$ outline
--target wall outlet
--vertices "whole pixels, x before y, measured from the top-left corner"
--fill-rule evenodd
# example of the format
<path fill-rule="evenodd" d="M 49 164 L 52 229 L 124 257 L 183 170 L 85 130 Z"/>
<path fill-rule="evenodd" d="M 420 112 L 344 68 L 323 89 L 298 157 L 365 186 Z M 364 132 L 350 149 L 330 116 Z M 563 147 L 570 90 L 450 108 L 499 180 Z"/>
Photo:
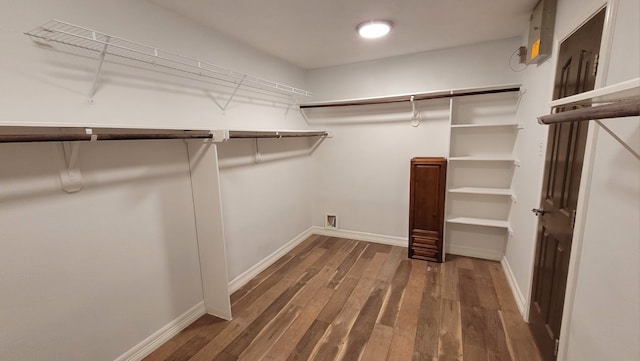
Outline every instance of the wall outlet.
<path fill-rule="evenodd" d="M 327 229 L 338 229 L 338 219 L 336 215 L 330 214 L 325 214 L 325 223 L 324 228 Z"/>

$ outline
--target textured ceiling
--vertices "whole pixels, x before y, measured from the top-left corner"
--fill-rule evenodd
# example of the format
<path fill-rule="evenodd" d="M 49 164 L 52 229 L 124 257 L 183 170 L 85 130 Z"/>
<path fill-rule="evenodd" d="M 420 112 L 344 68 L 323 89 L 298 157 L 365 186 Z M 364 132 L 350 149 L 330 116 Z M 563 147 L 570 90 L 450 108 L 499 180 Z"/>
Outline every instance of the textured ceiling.
<path fill-rule="evenodd" d="M 539 0 L 386 0 L 180 0 L 150 0 L 159 5 L 196 21 L 281 59 L 306 69 L 318 68 L 383 58 L 393 56 L 465 45 L 522 35 L 528 26 L 529 14 Z M 394 22 L 394 27 L 390 35 L 384 39 L 368 40 L 360 39 L 354 29 L 359 23 L 372 19 L 388 19 Z"/>

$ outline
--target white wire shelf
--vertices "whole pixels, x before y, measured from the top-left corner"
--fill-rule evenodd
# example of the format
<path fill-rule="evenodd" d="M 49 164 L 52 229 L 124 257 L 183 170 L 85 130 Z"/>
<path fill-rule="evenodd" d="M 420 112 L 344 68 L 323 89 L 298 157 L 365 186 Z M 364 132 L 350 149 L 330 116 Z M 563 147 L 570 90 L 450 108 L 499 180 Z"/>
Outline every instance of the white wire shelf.
<path fill-rule="evenodd" d="M 101 68 L 105 57 L 116 57 L 140 62 L 187 74 L 196 76 L 202 80 L 234 89 L 230 100 L 241 87 L 245 90 L 250 90 L 269 93 L 294 98 L 302 96 L 311 96 L 311 92 L 277 82 L 235 71 L 200 60 L 194 59 L 98 31 L 54 19 L 32 30 L 25 33 L 34 40 L 51 44 L 57 44 L 90 51 L 99 55 L 99 63 L 95 80 L 89 97 L 94 95 Z"/>

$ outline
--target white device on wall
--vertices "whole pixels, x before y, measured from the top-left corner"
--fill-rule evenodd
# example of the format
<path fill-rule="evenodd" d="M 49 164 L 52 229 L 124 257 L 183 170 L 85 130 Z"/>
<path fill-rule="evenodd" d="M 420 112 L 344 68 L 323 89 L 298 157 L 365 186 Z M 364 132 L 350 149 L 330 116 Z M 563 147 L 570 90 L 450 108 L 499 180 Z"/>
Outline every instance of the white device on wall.
<path fill-rule="evenodd" d="M 541 0 L 536 6 L 533 11 L 530 20 L 528 39 L 526 64 L 530 64 L 534 63 L 539 64 L 546 60 L 551 55 L 556 11 L 557 5 L 557 0 Z"/>

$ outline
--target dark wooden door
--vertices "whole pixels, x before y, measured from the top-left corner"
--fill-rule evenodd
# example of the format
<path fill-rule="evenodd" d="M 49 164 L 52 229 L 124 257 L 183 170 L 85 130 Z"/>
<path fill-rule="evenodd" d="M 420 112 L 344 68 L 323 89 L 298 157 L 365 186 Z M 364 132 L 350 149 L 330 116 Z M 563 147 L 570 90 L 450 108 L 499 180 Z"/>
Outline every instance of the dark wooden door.
<path fill-rule="evenodd" d="M 587 135 L 588 122 L 572 122 L 550 125 L 549 128 L 543 186 L 540 205 L 541 211 L 535 212 L 540 216 L 539 220 L 529 322 L 534 338 L 545 361 L 556 360 L 561 325 L 571 247 L 582 167 Z M 594 89 L 599 50 L 606 10 L 602 10 L 561 44 L 554 86 L 554 99 L 561 98 Z"/>
<path fill-rule="evenodd" d="M 408 256 L 414 258 L 438 262 L 442 262 L 443 248 L 444 208 L 446 185 L 446 158 L 412 158 L 411 163 L 410 192 L 409 238 Z"/>

